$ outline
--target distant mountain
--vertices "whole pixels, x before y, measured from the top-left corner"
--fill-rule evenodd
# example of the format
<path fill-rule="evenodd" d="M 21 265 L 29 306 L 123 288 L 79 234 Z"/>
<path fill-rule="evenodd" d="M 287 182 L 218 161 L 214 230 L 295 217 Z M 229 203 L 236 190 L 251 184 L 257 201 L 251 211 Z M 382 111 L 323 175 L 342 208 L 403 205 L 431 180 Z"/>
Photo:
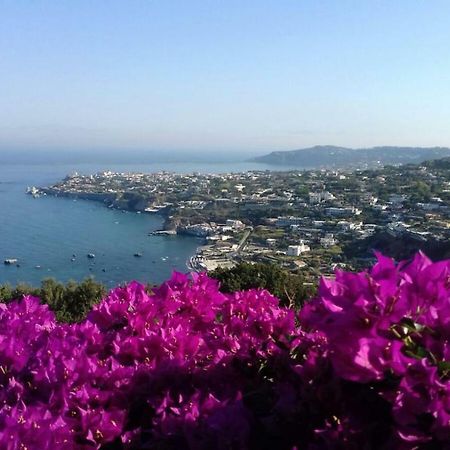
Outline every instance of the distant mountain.
<path fill-rule="evenodd" d="M 319 146 L 289 151 L 276 151 L 266 155 L 253 158 L 251 161 L 264 163 L 272 165 L 312 167 L 328 167 L 335 166 L 339 167 L 350 166 L 373 166 L 391 164 L 420 163 L 426 160 L 432 160 L 450 156 L 450 148 L 444 147 L 432 147 L 428 148 L 420 147 L 402 147 L 388 146 L 354 149 L 350 148 L 326 145 L 328 146 Z"/>

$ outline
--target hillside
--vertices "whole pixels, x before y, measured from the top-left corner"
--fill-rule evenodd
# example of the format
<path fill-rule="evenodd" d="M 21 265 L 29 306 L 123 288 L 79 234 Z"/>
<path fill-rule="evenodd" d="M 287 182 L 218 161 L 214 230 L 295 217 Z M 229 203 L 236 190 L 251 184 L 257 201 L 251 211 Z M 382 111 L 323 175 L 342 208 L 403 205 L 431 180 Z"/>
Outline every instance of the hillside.
<path fill-rule="evenodd" d="M 389 146 L 355 149 L 343 147 L 331 146 L 319 146 L 289 151 L 276 151 L 269 154 L 253 158 L 252 161 L 264 163 L 272 165 L 295 166 L 309 167 L 334 166 L 371 166 L 389 164 L 419 163 L 426 160 L 432 160 L 450 156 L 450 148 L 444 147 L 432 147 L 428 148 L 420 147 L 401 147 Z"/>
<path fill-rule="evenodd" d="M 362 240 L 355 240 L 345 246 L 343 250 L 345 255 L 349 258 L 362 258 L 373 257 L 374 251 L 378 251 L 398 261 L 404 259 L 409 259 L 415 255 L 419 250 L 424 252 L 429 258 L 436 261 L 450 258 L 450 241 L 446 240 L 439 240 L 432 237 L 425 239 L 419 239 L 407 234 L 399 235 L 395 236 L 389 233 L 383 231 Z"/>

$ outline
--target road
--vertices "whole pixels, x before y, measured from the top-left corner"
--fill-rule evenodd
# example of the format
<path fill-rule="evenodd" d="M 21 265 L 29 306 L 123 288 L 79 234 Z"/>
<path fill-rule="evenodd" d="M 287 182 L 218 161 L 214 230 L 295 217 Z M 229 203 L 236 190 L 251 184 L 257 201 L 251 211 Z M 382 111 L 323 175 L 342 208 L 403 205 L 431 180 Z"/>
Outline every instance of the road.
<path fill-rule="evenodd" d="M 244 235 L 239 243 L 237 248 L 236 253 L 239 253 L 243 248 L 247 240 L 251 233 L 252 229 L 247 229 L 244 234 Z"/>

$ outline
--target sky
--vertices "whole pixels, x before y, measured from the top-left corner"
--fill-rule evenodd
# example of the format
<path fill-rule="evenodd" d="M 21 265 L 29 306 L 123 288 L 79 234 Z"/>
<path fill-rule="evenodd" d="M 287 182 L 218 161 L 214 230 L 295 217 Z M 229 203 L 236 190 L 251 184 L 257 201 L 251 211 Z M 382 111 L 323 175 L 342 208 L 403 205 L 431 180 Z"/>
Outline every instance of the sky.
<path fill-rule="evenodd" d="M 90 151 L 136 149 L 168 151 L 240 152 L 257 153 L 326 144 L 360 147 L 383 145 L 450 146 L 450 2 L 446 0 L 139 0 L 0 0 L 0 151 L 19 149 L 67 151 L 82 149 Z"/>

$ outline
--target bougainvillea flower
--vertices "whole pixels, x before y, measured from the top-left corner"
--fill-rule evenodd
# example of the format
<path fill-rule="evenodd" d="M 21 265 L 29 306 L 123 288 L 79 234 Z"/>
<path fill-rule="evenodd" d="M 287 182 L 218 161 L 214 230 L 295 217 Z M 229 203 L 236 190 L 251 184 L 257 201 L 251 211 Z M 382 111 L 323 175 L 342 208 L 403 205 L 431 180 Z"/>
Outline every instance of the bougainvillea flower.
<path fill-rule="evenodd" d="M 278 300 L 267 291 L 259 290 L 222 294 L 216 281 L 203 274 L 184 275 L 178 273 L 150 294 L 136 281 L 113 290 L 80 324 L 58 324 L 53 313 L 32 296 L 0 306 L 0 449 L 135 449 L 140 448 L 247 449 L 389 449 L 444 448 L 450 441 L 450 261 L 434 263 L 420 253 L 410 262 L 397 263 L 379 254 L 377 264 L 369 271 L 354 273 L 338 271 L 334 280 L 321 280 L 318 296 L 307 303 L 300 312 L 278 306 Z"/>

